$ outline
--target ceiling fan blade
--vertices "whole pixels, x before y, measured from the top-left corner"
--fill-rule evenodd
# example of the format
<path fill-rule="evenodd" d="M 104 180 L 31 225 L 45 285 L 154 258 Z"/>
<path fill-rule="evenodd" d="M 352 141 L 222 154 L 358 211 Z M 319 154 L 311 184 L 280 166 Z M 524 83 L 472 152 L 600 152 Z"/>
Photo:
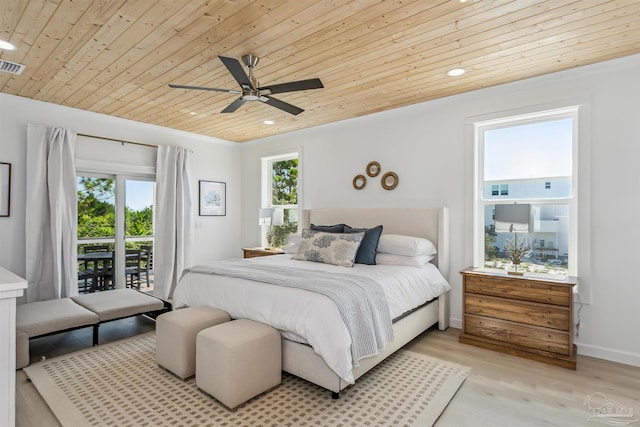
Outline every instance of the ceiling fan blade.
<path fill-rule="evenodd" d="M 249 78 L 238 60 L 234 58 L 222 56 L 218 56 L 223 63 L 241 87 L 246 87 L 254 89 Z"/>
<path fill-rule="evenodd" d="M 230 89 L 215 88 L 207 87 L 193 86 L 183 85 L 169 84 L 168 86 L 172 88 L 181 89 L 188 89 L 199 90 L 214 91 L 232 93 L 238 94 L 242 93 L 240 90 Z"/>
<path fill-rule="evenodd" d="M 258 90 L 262 92 L 269 92 L 265 94 L 271 94 L 305 90 L 322 88 L 324 87 L 320 79 L 316 78 L 315 79 L 311 79 L 292 82 L 280 84 L 277 84 L 259 88 Z"/>
<path fill-rule="evenodd" d="M 259 99 L 261 101 L 276 108 L 280 109 L 293 115 L 297 115 L 304 111 L 303 109 L 277 99 L 272 97 L 261 96 Z"/>
<path fill-rule="evenodd" d="M 225 108 L 225 109 L 220 112 L 222 113 L 230 113 L 234 112 L 246 102 L 242 97 L 239 97 L 233 102 Z"/>

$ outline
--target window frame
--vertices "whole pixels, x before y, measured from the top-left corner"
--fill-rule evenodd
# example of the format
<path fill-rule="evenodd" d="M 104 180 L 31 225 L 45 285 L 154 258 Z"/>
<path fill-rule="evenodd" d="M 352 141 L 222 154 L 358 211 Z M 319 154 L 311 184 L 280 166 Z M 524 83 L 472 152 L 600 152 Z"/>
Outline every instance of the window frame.
<path fill-rule="evenodd" d="M 506 115 L 496 118 L 473 121 L 474 165 L 473 246 L 473 266 L 484 268 L 485 261 L 484 244 L 485 230 L 484 215 L 486 206 L 507 203 L 530 203 L 534 205 L 558 205 L 567 204 L 569 212 L 568 272 L 568 276 L 576 276 L 578 271 L 578 181 L 579 107 L 576 105 L 567 107 L 537 111 L 521 114 Z M 572 163 L 571 192 L 569 196 L 563 197 L 516 198 L 509 195 L 503 195 L 484 198 L 484 132 L 496 129 L 563 119 L 571 118 L 573 126 L 572 141 Z"/>
<path fill-rule="evenodd" d="M 298 211 L 298 231 L 300 230 L 301 214 L 300 209 L 302 197 L 302 162 L 301 149 L 297 149 L 293 151 L 289 150 L 282 153 L 265 156 L 261 158 L 261 199 L 260 208 L 271 208 L 294 209 Z M 273 164 L 279 161 L 293 160 L 291 159 L 298 159 L 298 173 L 297 188 L 298 204 L 284 205 L 273 205 L 272 201 L 273 189 L 273 181 L 272 176 L 273 168 Z M 267 227 L 260 225 L 259 229 L 261 246 L 268 247 L 267 237 Z"/>
<path fill-rule="evenodd" d="M 154 186 L 153 206 L 156 207 L 156 189 L 155 185 L 157 182 L 155 168 L 129 166 L 106 162 L 85 161 L 81 159 L 75 163 L 80 164 L 76 169 L 76 177 L 106 178 L 114 180 L 115 236 L 107 236 L 98 238 L 78 239 L 77 244 L 91 244 L 112 243 L 116 249 L 115 270 L 115 279 L 118 289 L 126 288 L 126 277 L 124 267 L 118 267 L 125 265 L 125 257 L 124 250 L 127 242 L 144 241 L 152 241 L 155 246 L 156 223 L 155 219 L 156 209 L 153 210 L 153 234 L 149 236 L 126 236 L 125 215 L 126 198 L 125 189 L 126 180 L 133 180 L 153 182 Z"/>

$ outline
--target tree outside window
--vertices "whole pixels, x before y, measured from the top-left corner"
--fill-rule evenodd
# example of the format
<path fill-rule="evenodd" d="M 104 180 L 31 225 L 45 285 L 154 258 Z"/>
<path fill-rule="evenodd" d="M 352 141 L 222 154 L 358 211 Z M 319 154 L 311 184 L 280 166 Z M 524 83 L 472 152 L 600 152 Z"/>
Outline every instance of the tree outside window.
<path fill-rule="evenodd" d="M 272 207 L 283 209 L 284 212 L 282 225 L 272 225 L 267 232 L 267 240 L 270 246 L 281 248 L 286 244 L 286 240 L 289 235 L 297 232 L 298 225 L 297 221 L 292 221 L 295 215 L 297 219 L 298 191 L 298 158 L 285 160 L 274 161 L 271 168 L 272 184 L 271 201 Z"/>
<path fill-rule="evenodd" d="M 289 235 L 297 232 L 298 228 L 299 178 L 299 160 L 296 152 L 262 158 L 262 198 L 261 208 L 270 208 L 274 210 L 274 214 L 269 225 L 262 225 L 261 230 L 262 245 L 266 243 L 269 247 L 283 248 Z"/>

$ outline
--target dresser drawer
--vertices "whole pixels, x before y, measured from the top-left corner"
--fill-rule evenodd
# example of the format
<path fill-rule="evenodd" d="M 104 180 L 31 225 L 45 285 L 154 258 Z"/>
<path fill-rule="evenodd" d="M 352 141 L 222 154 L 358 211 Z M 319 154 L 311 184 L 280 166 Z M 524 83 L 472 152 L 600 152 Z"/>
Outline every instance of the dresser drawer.
<path fill-rule="evenodd" d="M 467 315 L 466 318 L 465 330 L 466 334 L 487 338 L 500 342 L 511 344 L 531 349 L 535 349 L 568 356 L 571 354 L 569 341 L 566 333 L 545 328 L 532 327 L 507 321 L 472 315 Z"/>
<path fill-rule="evenodd" d="M 570 325 L 569 312 L 568 308 L 563 309 L 555 306 L 544 304 L 521 302 L 488 296 L 484 296 L 472 294 L 465 294 L 465 314 L 478 315 L 521 323 L 528 325 L 533 325 L 551 328 L 565 331 L 569 330 Z"/>
<path fill-rule="evenodd" d="M 571 287 L 545 282 L 538 282 L 528 279 L 519 279 L 477 275 L 467 275 L 465 278 L 465 289 L 467 293 L 482 295 L 486 295 L 555 305 L 569 307 L 571 299 Z"/>

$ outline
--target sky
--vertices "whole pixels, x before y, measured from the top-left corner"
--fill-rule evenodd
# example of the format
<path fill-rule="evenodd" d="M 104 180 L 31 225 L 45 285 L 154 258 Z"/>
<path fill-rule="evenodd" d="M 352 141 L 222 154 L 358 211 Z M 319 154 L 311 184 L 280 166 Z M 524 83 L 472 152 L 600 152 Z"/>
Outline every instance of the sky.
<path fill-rule="evenodd" d="M 154 190 L 153 192 L 154 182 L 146 181 L 141 181 L 127 180 L 125 189 L 126 195 L 126 205 L 131 209 L 135 211 L 139 211 L 149 206 L 153 206 L 153 200 Z"/>
<path fill-rule="evenodd" d="M 484 177 L 485 181 L 565 176 L 572 176 L 572 144 L 573 122 L 571 118 L 541 122 L 486 131 L 484 143 Z"/>

